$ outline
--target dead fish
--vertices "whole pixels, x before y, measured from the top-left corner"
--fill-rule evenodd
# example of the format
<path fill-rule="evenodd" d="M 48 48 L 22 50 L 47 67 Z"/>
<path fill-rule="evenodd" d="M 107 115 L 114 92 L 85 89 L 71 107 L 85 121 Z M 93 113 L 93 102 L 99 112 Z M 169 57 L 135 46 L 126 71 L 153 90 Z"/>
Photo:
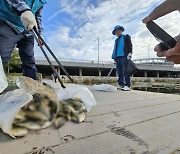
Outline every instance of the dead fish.
<path fill-rule="evenodd" d="M 60 111 L 57 116 L 59 116 L 66 117 L 66 113 L 65 113 L 62 111 Z"/>
<path fill-rule="evenodd" d="M 50 109 L 50 108 L 47 102 L 49 100 L 42 100 L 44 101 L 40 103 L 39 109 L 42 113 L 46 115 L 46 118 L 47 116 L 49 120 L 51 118 Z"/>
<path fill-rule="evenodd" d="M 59 107 L 57 102 L 55 101 L 49 100 L 49 106 L 51 110 L 51 114 L 54 115 L 52 114 L 57 113 L 58 110 L 59 112 Z"/>
<path fill-rule="evenodd" d="M 80 123 L 85 120 L 85 116 L 86 118 L 85 113 L 79 113 L 81 114 L 77 114 L 72 117 L 72 121 L 79 123 Z"/>
<path fill-rule="evenodd" d="M 51 126 L 53 122 L 54 121 L 49 121 L 45 122 L 39 122 L 40 125 L 41 123 L 42 129 L 44 129 Z"/>
<path fill-rule="evenodd" d="M 39 111 L 34 111 L 36 112 L 31 111 L 27 111 L 25 115 L 27 117 L 25 118 L 30 118 L 30 119 L 44 121 L 48 121 L 48 117 L 41 112 Z"/>
<path fill-rule="evenodd" d="M 76 110 L 86 110 L 86 109 L 82 101 L 83 100 L 81 100 L 77 98 L 72 98 L 74 99 L 69 99 L 65 101 L 69 104 L 71 104 L 72 107 Z"/>
<path fill-rule="evenodd" d="M 23 121 L 26 120 L 25 116 L 25 112 L 22 110 L 20 110 L 17 115 L 16 114 L 15 120 L 19 121 Z"/>
<path fill-rule="evenodd" d="M 86 107 L 85 106 L 81 106 L 79 109 L 79 112 L 83 112 L 87 113 Z"/>
<path fill-rule="evenodd" d="M 18 128 L 14 127 L 16 128 L 12 128 L 9 134 L 10 136 L 14 138 L 19 137 L 23 137 L 27 135 L 28 134 L 28 130 L 24 128 L 20 128 L 16 127 Z"/>
<path fill-rule="evenodd" d="M 61 127 L 65 124 L 66 120 L 64 117 L 58 117 L 55 121 L 55 125 L 57 129 Z"/>
<path fill-rule="evenodd" d="M 16 126 L 26 128 L 30 130 L 37 130 L 41 129 L 41 127 L 38 123 L 32 122 L 25 122 L 23 123 L 19 123 L 15 124 Z"/>
<path fill-rule="evenodd" d="M 67 104 L 64 108 L 65 113 L 67 110 L 68 113 L 71 112 L 73 113 L 76 112 L 74 108 L 72 106 L 68 105 Z"/>
<path fill-rule="evenodd" d="M 37 109 L 37 107 L 33 104 L 32 104 L 28 106 L 28 109 L 31 111 L 36 111 Z"/>
<path fill-rule="evenodd" d="M 72 118 L 72 113 L 69 111 L 64 111 L 64 116 L 63 117 L 67 119 L 69 122 Z"/>
<path fill-rule="evenodd" d="M 86 106 L 85 108 L 84 104 L 80 103 L 76 103 L 76 105 L 75 103 L 73 107 L 77 110 L 85 110 L 86 112 Z"/>

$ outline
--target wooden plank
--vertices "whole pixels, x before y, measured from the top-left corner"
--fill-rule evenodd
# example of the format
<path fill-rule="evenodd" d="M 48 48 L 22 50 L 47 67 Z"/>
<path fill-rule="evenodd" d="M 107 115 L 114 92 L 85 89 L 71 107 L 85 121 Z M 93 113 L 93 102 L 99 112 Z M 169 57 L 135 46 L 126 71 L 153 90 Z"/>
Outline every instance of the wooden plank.
<path fill-rule="evenodd" d="M 60 141 L 57 130 L 56 130 L 53 128 L 49 128 L 47 129 L 35 132 L 32 132 L 27 136 L 23 138 L 9 141 L 4 142 L 0 142 L 0 154 L 23 154 L 27 152 L 29 152 L 33 150 L 33 148 L 40 149 L 44 147 L 57 145 L 61 142 Z"/>
<path fill-rule="evenodd" d="M 96 116 L 102 114 L 106 114 L 114 112 L 119 112 L 127 110 L 131 110 L 140 108 L 144 108 L 152 106 L 158 106 L 162 105 L 163 106 L 165 104 L 176 103 L 174 102 L 180 101 L 180 97 L 167 97 L 166 100 L 162 99 L 159 99 L 155 98 L 157 99 L 145 100 L 147 101 L 143 100 L 135 101 L 128 102 L 128 101 L 126 102 L 119 100 L 118 103 L 111 105 L 107 104 L 106 106 L 106 102 L 110 101 L 108 100 L 104 101 L 104 105 L 103 106 L 99 106 L 99 105 L 96 107 L 92 108 L 91 112 L 88 115 L 88 117 L 92 116 Z"/>
<path fill-rule="evenodd" d="M 107 104 L 112 105 L 117 104 L 121 101 L 123 103 L 129 103 L 139 101 L 143 101 L 143 99 L 146 103 L 146 100 L 152 100 L 157 99 L 161 100 L 161 99 L 165 100 L 166 98 L 168 99 L 173 98 L 180 99 L 180 96 L 178 95 L 173 95 L 158 93 L 147 92 L 135 91 L 123 92 L 125 91 L 108 92 L 104 92 L 92 91 L 93 94 L 98 104 L 98 106 L 109 105 Z"/>
<path fill-rule="evenodd" d="M 170 104 L 166 104 L 162 106 L 153 106 L 145 108 L 141 108 L 132 110 L 130 110 L 103 115 L 96 116 L 92 117 L 87 117 L 84 123 L 78 124 L 69 123 L 60 129 L 58 130 L 60 135 L 61 141 L 61 143 L 64 143 L 64 139 L 66 139 L 66 136 L 72 136 L 74 140 L 75 139 L 79 139 L 98 134 L 102 132 L 110 131 L 109 127 L 111 126 L 115 126 L 122 127 L 136 124 L 141 123 L 148 121 L 150 121 L 157 118 L 165 117 L 176 112 L 180 112 L 180 103 L 175 102 L 177 103 Z M 68 140 L 68 142 L 72 140 L 71 137 Z"/>
<path fill-rule="evenodd" d="M 69 143 L 60 145 L 52 148 L 55 153 L 59 154 L 101 154 L 99 153 L 106 154 L 133 154 L 133 152 L 140 153 L 146 152 L 146 148 L 143 146 L 138 145 L 138 143 L 136 142 L 134 142 L 122 136 L 116 135 L 110 132 L 102 134 L 101 134 L 89 137 L 84 139 L 73 141 Z M 52 154 L 51 152 L 47 152 L 46 154 Z"/>
<path fill-rule="evenodd" d="M 177 149 L 180 149 L 180 113 L 176 113 L 178 114 L 174 114 L 167 116 L 142 123 L 126 127 L 126 129 L 132 132 L 138 136 L 140 138 L 146 142 L 149 146 L 149 152 L 161 154 L 169 154 Z"/>
<path fill-rule="evenodd" d="M 144 108 L 138 108 L 133 110 L 129 110 L 120 112 L 116 112 L 108 114 L 96 116 L 94 117 L 87 117 L 86 120 L 89 121 L 93 121 L 93 123 L 106 124 L 113 125 L 116 123 L 118 123 L 118 125 L 124 126 L 142 122 L 156 118 L 167 116 L 170 114 L 177 113 L 175 112 L 180 112 L 180 104 L 179 102 L 175 102 L 175 103 L 166 104 L 158 106 L 152 106 Z"/>
<path fill-rule="evenodd" d="M 78 140 L 78 137 L 67 142 L 62 143 L 59 146 L 52 148 L 55 153 L 69 153 L 67 154 L 75 153 L 73 154 L 80 153 L 93 153 L 91 154 L 101 153 L 101 152 L 106 154 L 113 153 L 118 153 L 129 154 L 130 152 L 139 153 L 148 152 L 146 151 L 159 153 L 160 151 L 165 150 L 161 153 L 166 154 L 167 150 L 172 151 L 177 148 L 178 148 L 180 135 L 178 128 L 180 123 L 180 113 L 175 113 L 177 114 L 173 114 L 148 121 L 144 121 L 141 123 L 136 123 L 129 126 L 128 125 L 126 129 L 131 132 L 133 137 L 131 138 L 112 132 L 111 128 L 118 128 L 120 129 L 124 126 L 119 126 L 115 122 L 115 126 L 109 127 L 109 132 L 106 131 L 98 134 L 94 134 L 93 127 L 91 133 L 93 134 L 90 136 L 86 136 L 82 137 L 82 135 Z M 84 128 L 80 130 L 76 128 L 76 130 L 73 125 L 69 125 L 67 129 L 67 133 L 72 135 L 72 130 L 78 134 L 82 133 Z M 129 117 L 135 117 L 133 116 L 125 116 L 125 121 L 129 120 Z M 83 131 L 89 132 L 92 129 L 88 129 Z M 104 126 L 107 127 L 109 123 L 106 122 Z M 159 108 L 158 110 L 153 112 L 152 115 L 158 112 Z M 83 126 L 80 123 L 79 127 Z M 170 133 L 169 131 L 170 130 L 174 133 Z M 176 139 L 173 138 L 177 135 Z M 171 127 L 166 127 L 169 125 Z M 169 107 L 165 107 L 170 109 Z M 177 122 L 175 121 L 177 118 Z M 97 128 L 99 127 L 94 126 Z M 148 146 L 147 148 L 146 143 Z M 171 150 L 170 148 L 171 145 Z"/>
<path fill-rule="evenodd" d="M 61 144 L 64 143 L 70 142 L 70 141 L 79 139 L 89 137 L 94 135 L 99 134 L 106 132 L 110 131 L 109 130 L 108 128 L 101 124 L 95 123 L 92 121 L 90 121 L 86 120 L 85 122 L 78 124 L 77 124 L 70 122 L 66 123 L 65 126 L 64 126 L 58 130 L 60 138 L 60 142 Z"/>

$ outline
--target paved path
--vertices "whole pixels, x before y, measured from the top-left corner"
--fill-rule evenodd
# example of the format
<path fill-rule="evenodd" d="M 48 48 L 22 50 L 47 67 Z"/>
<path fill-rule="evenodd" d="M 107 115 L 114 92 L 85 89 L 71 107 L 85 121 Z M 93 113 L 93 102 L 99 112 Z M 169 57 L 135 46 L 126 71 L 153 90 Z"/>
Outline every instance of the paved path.
<path fill-rule="evenodd" d="M 54 153 L 59 154 L 172 154 L 176 154 L 180 153 L 180 96 L 176 95 L 134 91 L 127 92 L 119 91 L 111 93 L 112 92 L 101 92 L 93 91 L 91 86 L 90 88 L 97 101 L 98 105 L 91 110 L 84 122 L 80 124 L 76 124 L 69 122 L 64 126 L 58 130 L 54 129 L 54 127 L 43 130 L 37 132 L 33 132 L 26 137 L 21 139 L 5 142 L 0 142 L 0 154 L 21 154 L 34 151 L 39 151 L 43 154 L 50 154 Z M 58 86 L 58 84 L 53 84 L 54 88 Z M 51 83 L 49 80 L 45 82 Z"/>

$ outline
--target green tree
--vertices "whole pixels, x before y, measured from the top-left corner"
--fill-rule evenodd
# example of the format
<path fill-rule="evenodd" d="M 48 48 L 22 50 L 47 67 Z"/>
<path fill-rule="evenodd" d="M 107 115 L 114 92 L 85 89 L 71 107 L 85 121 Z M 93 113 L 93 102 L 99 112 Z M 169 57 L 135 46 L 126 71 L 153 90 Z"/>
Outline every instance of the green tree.
<path fill-rule="evenodd" d="M 14 49 L 9 62 L 5 65 L 7 72 L 8 73 L 15 68 L 20 68 L 22 63 L 21 62 L 20 55 L 19 57 L 19 52 L 17 48 Z"/>

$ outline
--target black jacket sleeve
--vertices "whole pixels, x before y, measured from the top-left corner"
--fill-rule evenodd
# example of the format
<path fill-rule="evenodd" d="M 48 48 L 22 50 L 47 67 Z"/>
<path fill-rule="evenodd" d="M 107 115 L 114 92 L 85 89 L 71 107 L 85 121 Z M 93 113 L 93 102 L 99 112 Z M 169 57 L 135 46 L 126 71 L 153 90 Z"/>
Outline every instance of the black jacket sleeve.
<path fill-rule="evenodd" d="M 35 14 L 36 21 L 38 26 L 39 33 L 42 34 L 43 30 L 42 21 L 42 11 L 43 7 L 41 7 Z"/>
<path fill-rule="evenodd" d="M 127 34 L 126 37 L 127 47 L 128 49 L 128 53 L 132 53 L 133 51 L 133 47 L 130 35 Z"/>

